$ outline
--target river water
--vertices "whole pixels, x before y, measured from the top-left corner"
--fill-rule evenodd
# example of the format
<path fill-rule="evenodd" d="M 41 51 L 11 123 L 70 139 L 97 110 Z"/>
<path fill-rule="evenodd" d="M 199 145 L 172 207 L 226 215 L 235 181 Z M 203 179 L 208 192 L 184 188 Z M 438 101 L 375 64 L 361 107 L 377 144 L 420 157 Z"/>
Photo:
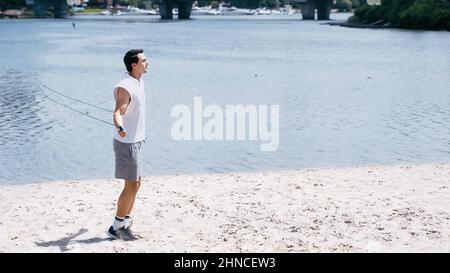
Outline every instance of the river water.
<path fill-rule="evenodd" d="M 450 32 L 373 29 L 356 29 L 325 25 L 316 21 L 300 21 L 301 15 L 284 16 L 200 16 L 188 21 L 161 21 L 155 17 L 88 16 L 59 20 L 0 20 L 0 133 L 0 183 L 21 183 L 94 178 L 112 178 L 114 174 L 114 156 L 112 146 L 113 127 L 71 111 L 47 99 L 41 90 L 57 101 L 101 119 L 111 122 L 111 114 L 70 100 L 41 88 L 44 84 L 66 95 L 113 110 L 113 86 L 124 76 L 123 55 L 130 48 L 143 48 L 150 61 L 149 73 L 144 76 L 147 96 L 147 141 L 143 147 L 145 175 L 205 172 L 254 171 L 317 167 L 442 162 L 450 162 Z M 176 119 L 171 116 L 172 107 L 181 104 L 194 106 L 194 97 L 201 97 L 204 105 L 279 105 L 279 146 L 275 152 L 260 151 L 261 141 L 175 141 L 171 135 L 171 128 Z M 333 14 L 333 19 L 344 19 L 349 15 Z"/>

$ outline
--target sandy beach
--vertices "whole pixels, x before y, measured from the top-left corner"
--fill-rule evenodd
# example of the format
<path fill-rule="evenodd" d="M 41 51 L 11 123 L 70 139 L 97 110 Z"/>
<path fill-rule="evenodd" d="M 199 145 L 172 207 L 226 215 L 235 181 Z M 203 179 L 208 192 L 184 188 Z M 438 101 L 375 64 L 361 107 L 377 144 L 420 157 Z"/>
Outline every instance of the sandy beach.
<path fill-rule="evenodd" d="M 450 252 L 450 163 L 438 163 L 422 165 L 380 166 L 341 168 L 323 168 L 273 172 L 176 175 L 145 177 L 135 205 L 133 230 L 144 238 L 129 242 L 110 240 L 105 233 L 115 215 L 115 203 L 124 182 L 117 180 L 60 181 L 37 184 L 0 186 L 0 208 L 3 213 L 0 223 L 0 252 Z"/>

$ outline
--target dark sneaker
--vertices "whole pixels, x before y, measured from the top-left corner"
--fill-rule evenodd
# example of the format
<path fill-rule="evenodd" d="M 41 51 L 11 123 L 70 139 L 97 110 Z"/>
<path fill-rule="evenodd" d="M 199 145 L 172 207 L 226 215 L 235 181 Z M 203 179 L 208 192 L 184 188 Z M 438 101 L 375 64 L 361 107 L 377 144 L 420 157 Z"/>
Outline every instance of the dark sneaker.
<path fill-rule="evenodd" d="M 126 230 L 125 228 L 123 233 L 124 239 L 122 240 L 131 241 L 137 240 L 143 238 L 142 236 L 134 234 L 131 230 L 132 229 L 128 228 Z"/>
<path fill-rule="evenodd" d="M 115 230 L 114 231 L 113 226 L 109 226 L 111 227 L 105 233 L 113 239 L 120 239 L 124 240 L 126 234 L 125 233 L 125 229 L 123 227 L 117 230 Z"/>

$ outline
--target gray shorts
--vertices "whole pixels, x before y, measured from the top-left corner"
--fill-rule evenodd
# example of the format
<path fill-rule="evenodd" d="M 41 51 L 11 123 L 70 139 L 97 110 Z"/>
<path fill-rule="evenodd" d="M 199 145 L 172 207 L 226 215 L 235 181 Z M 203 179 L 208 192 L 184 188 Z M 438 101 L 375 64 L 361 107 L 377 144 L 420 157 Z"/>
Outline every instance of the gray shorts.
<path fill-rule="evenodd" d="M 142 167 L 141 146 L 144 141 L 142 141 L 135 143 L 123 143 L 115 139 L 113 141 L 113 146 L 115 154 L 115 178 L 119 179 L 123 179 L 131 181 L 139 181 L 140 179 Z"/>

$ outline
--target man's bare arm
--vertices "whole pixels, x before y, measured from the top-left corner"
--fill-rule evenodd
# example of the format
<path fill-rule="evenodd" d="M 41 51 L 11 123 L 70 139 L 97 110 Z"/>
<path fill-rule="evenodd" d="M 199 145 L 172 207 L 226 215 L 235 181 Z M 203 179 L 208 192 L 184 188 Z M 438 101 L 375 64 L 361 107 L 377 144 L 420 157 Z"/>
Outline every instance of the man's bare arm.
<path fill-rule="evenodd" d="M 126 111 L 131 99 L 131 98 L 127 90 L 121 87 L 119 87 L 117 91 L 116 107 L 115 108 L 113 116 L 113 121 L 117 129 L 120 125 L 123 127 L 122 116 Z M 119 135 L 122 137 L 126 137 L 126 131 L 119 131 Z"/>

